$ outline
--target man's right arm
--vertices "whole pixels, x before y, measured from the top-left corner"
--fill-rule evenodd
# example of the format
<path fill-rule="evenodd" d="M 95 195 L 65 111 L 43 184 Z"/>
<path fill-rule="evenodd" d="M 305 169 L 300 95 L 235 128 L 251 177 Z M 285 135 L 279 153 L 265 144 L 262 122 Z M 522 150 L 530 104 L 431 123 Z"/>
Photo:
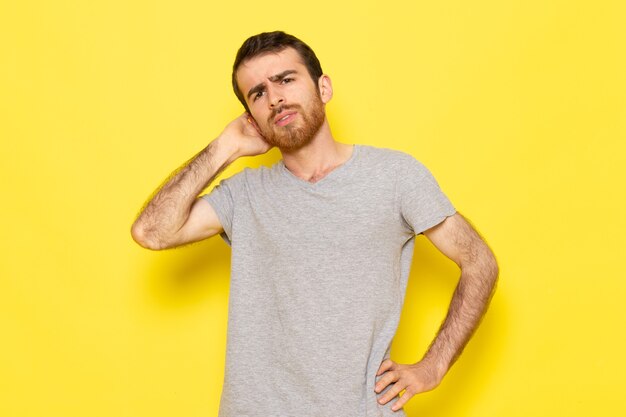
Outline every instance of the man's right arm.
<path fill-rule="evenodd" d="M 197 197 L 230 163 L 240 157 L 257 155 L 267 152 L 270 148 L 248 117 L 246 112 L 228 125 L 221 134 L 204 149 L 171 176 L 154 194 L 133 224 L 131 230 L 132 237 L 142 247 L 154 250 L 166 249 L 201 240 L 222 232 L 222 226 L 215 212 L 209 203 Z"/>

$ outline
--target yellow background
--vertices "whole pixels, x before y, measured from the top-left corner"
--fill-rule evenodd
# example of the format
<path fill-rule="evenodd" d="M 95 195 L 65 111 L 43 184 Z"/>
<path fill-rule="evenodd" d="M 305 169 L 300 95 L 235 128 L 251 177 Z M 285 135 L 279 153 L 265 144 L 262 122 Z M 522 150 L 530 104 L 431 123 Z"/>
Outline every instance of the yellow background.
<path fill-rule="evenodd" d="M 0 415 L 10 417 L 97 417 L 216 416 L 223 374 L 227 312 L 229 248 L 218 238 L 173 251 L 150 252 L 136 246 L 129 235 L 130 224 L 147 197 L 169 173 L 206 145 L 241 109 L 230 88 L 230 71 L 235 52 L 246 36 L 278 28 L 297 35 L 313 47 L 334 84 L 335 96 L 327 108 L 335 136 L 339 141 L 395 148 L 412 154 L 428 166 L 456 207 L 474 222 L 498 255 L 502 274 L 496 296 L 478 332 L 438 389 L 412 398 L 406 409 L 409 416 L 625 416 L 625 259 L 626 101 L 626 9 L 624 1 L 355 1 L 279 2 L 7 1 L 0 3 L 0 172 L 2 180 L 0 271 Z M 445 314 L 459 271 L 420 236 L 399 331 L 393 346 L 392 358 L 403 363 L 419 360 Z M 261 157 L 237 161 L 224 175 L 228 176 L 246 166 L 274 163 L 280 156 L 274 151 Z"/>

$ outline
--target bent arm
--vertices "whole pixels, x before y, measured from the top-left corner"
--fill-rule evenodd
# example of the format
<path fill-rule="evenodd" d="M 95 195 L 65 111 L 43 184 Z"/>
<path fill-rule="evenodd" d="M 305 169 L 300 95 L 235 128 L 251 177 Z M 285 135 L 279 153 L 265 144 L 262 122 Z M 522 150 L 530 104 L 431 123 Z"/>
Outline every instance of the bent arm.
<path fill-rule="evenodd" d="M 433 365 L 437 371 L 441 379 L 457 359 L 479 324 L 487 308 L 495 288 L 499 271 L 495 257 L 493 253 L 484 241 L 464 217 L 457 213 L 438 225 L 424 232 L 427 238 L 445 255 L 459 265 L 461 272 L 461 276 L 452 298 L 447 315 L 436 336 L 422 360 Z"/>
<path fill-rule="evenodd" d="M 169 179 L 159 188 L 155 192 L 131 227 L 131 234 L 134 240 L 142 247 L 154 250 L 165 249 L 200 240 L 221 232 L 221 225 L 212 207 L 206 202 L 198 198 L 199 193 L 207 187 L 222 170 L 232 162 L 235 151 L 228 143 L 217 138 L 194 157 L 171 175 Z"/>
<path fill-rule="evenodd" d="M 217 176 L 222 170 L 239 157 L 257 155 L 267 152 L 270 148 L 250 119 L 248 114 L 244 113 L 227 125 L 223 132 L 204 149 L 169 177 L 163 185 L 156 190 L 133 224 L 131 230 L 132 237 L 142 247 L 154 250 L 165 249 L 208 238 L 222 231 L 222 226 L 212 206 L 198 196 Z"/>

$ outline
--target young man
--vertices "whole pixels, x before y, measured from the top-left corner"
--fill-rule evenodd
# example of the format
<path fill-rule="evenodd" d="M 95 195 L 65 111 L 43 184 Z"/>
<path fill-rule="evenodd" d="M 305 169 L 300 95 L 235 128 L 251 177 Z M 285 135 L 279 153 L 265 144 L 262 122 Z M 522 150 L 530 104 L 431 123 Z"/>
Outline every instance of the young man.
<path fill-rule="evenodd" d="M 332 86 L 311 49 L 298 39 L 280 31 L 249 37 L 238 52 L 233 69 L 233 89 L 247 111 L 225 127 L 223 132 L 157 191 L 133 225 L 132 236 L 142 246 L 153 250 L 169 248 L 221 234 L 232 247 L 232 260 L 225 381 L 220 406 L 220 417 L 248 416 L 349 417 L 405 415 L 401 408 L 413 395 L 436 388 L 468 341 L 485 311 L 497 279 L 498 267 L 491 251 L 467 221 L 456 212 L 428 170 L 410 155 L 397 151 L 335 142 L 325 115 L 325 106 L 332 97 Z M 397 364 L 389 358 L 390 346 L 398 324 L 408 278 L 415 235 L 422 233 L 461 268 L 461 276 L 446 318 L 424 358 L 415 364 Z M 279 148 L 284 159 L 269 168 L 247 169 L 221 182 L 210 194 L 197 197 L 224 168 L 239 157 L 263 154 L 274 146 Z"/>

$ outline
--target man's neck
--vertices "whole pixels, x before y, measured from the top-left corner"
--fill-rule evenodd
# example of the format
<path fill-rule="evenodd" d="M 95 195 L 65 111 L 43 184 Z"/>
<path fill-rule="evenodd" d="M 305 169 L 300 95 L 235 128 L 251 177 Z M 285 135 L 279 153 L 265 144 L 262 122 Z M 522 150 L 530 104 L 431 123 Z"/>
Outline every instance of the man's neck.
<path fill-rule="evenodd" d="M 333 137 L 326 119 L 323 124 L 311 142 L 305 146 L 293 152 L 281 151 L 283 158 L 284 165 L 296 176 L 305 181 L 313 183 L 317 182 L 323 178 L 336 168 L 346 162 L 351 157 L 353 150 L 353 146 L 337 142 Z"/>

